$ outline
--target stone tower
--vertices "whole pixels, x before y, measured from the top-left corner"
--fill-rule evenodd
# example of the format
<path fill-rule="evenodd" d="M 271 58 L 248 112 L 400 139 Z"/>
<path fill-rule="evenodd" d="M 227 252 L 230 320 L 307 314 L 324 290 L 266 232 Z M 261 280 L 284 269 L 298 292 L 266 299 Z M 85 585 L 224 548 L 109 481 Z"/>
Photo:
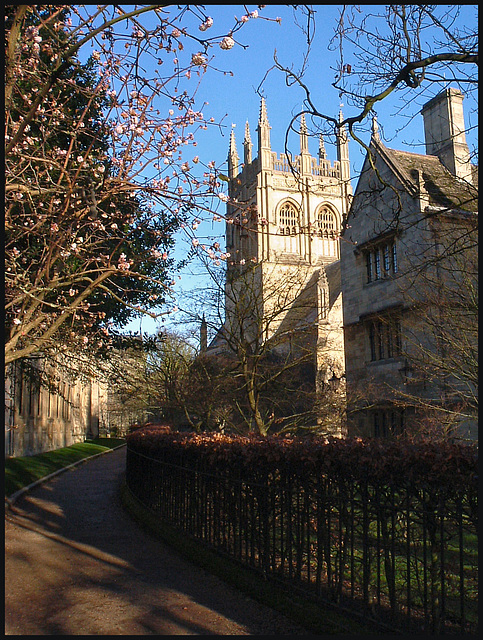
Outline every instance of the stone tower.
<path fill-rule="evenodd" d="M 249 124 L 246 122 L 243 146 L 243 160 L 241 164 L 237 151 L 234 131 L 231 132 L 228 157 L 229 191 L 230 201 L 236 200 L 241 205 L 227 204 L 226 245 L 230 255 L 229 272 L 251 261 L 261 266 L 260 286 L 265 286 L 268 277 L 278 278 L 295 267 L 308 280 L 327 266 L 339 260 L 339 236 L 343 220 L 348 213 L 351 191 L 347 133 L 342 127 L 337 133 L 337 161 L 328 160 L 322 136 L 319 142 L 318 158 L 311 156 L 308 149 L 308 135 L 304 114 L 300 120 L 300 154 L 292 158 L 283 153 L 278 154 L 271 149 L 270 128 L 265 101 L 262 97 L 258 125 L 258 155 L 253 159 Z"/>
<path fill-rule="evenodd" d="M 351 190 L 347 133 L 343 127 L 338 130 L 336 139 L 337 161 L 329 161 L 322 136 L 319 141 L 318 157 L 311 157 L 308 147 L 309 138 L 304 114 L 300 119 L 300 154 L 294 157 L 272 151 L 266 103 L 262 97 L 257 130 L 258 152 L 254 159 L 249 123 L 246 123 L 243 144 L 243 161 L 238 155 L 234 130 L 231 131 L 228 156 L 229 198 L 226 220 L 226 249 L 229 254 L 227 280 L 232 291 L 238 278 L 240 290 L 248 297 L 258 296 L 259 300 L 254 307 L 252 329 L 272 313 L 274 318 L 266 322 L 262 339 L 271 339 L 284 327 L 290 342 L 303 324 L 310 325 L 315 332 L 314 355 L 319 363 L 321 353 L 333 353 L 339 378 L 343 370 L 343 349 L 339 257 L 340 230 L 349 209 Z M 226 294 L 226 322 L 234 321 L 235 311 L 231 295 Z M 251 291 L 241 276 L 251 265 L 253 276 Z M 331 372 L 320 372 L 323 379 L 331 378 Z M 280 304 L 280 313 L 273 315 L 273 308 Z"/>
<path fill-rule="evenodd" d="M 318 158 L 312 157 L 308 150 L 308 137 L 304 114 L 300 122 L 300 154 L 294 158 L 271 151 L 270 128 L 265 101 L 262 97 L 258 127 L 258 156 L 252 160 L 252 145 L 249 126 L 247 121 L 243 143 L 244 155 L 242 164 L 237 151 L 234 131 L 231 132 L 228 158 L 229 196 L 244 205 L 254 205 L 247 220 L 241 208 L 228 204 L 226 234 L 227 248 L 235 262 L 256 258 L 257 261 L 320 266 L 339 259 L 339 234 L 343 218 L 347 214 L 351 192 L 347 134 L 344 128 L 340 129 L 337 136 L 337 160 L 332 163 L 326 156 L 324 141 L 320 138 Z"/>

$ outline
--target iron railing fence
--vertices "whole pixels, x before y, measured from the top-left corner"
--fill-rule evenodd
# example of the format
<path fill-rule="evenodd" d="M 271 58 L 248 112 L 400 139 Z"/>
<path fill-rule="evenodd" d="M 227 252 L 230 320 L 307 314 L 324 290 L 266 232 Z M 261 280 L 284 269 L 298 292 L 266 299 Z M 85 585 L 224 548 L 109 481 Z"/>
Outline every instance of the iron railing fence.
<path fill-rule="evenodd" d="M 160 518 L 206 544 L 262 572 L 266 577 L 278 579 L 322 600 L 394 629 L 435 634 L 453 632 L 477 633 L 477 527 L 473 506 L 465 493 L 453 495 L 434 487 L 409 485 L 404 487 L 386 486 L 353 480 L 348 477 L 319 475 L 301 477 L 287 469 L 268 470 L 262 467 L 248 478 L 227 469 L 209 467 L 202 458 L 185 464 L 182 454 L 176 461 L 153 459 L 127 447 L 127 483 L 131 492 Z"/>

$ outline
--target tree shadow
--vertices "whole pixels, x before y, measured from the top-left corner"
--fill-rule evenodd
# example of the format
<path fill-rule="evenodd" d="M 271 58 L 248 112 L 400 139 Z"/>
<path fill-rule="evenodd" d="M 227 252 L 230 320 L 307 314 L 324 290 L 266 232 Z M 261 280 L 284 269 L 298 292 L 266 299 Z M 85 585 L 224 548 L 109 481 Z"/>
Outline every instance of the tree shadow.
<path fill-rule="evenodd" d="M 305 634 L 301 630 L 277 613 L 251 600 L 206 571 L 189 563 L 175 551 L 140 527 L 122 508 L 119 487 L 125 468 L 125 449 L 120 449 L 68 471 L 20 498 L 6 518 L 11 526 L 7 531 L 8 538 L 6 568 L 6 621 L 23 621 L 23 632 L 47 634 L 186 635 L 244 635 Z M 15 591 L 16 597 L 8 597 L 11 590 Z"/>

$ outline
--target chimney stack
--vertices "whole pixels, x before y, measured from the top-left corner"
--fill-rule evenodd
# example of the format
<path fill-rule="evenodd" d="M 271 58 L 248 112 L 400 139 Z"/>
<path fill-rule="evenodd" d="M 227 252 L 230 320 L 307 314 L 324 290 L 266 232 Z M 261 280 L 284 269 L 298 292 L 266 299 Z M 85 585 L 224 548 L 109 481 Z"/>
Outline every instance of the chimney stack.
<path fill-rule="evenodd" d="M 455 176 L 471 181 L 472 172 L 469 151 L 466 140 L 463 107 L 463 94 L 456 88 L 447 88 L 424 105 L 422 111 L 424 122 L 426 149 L 426 154 L 437 156 L 445 167 Z"/>

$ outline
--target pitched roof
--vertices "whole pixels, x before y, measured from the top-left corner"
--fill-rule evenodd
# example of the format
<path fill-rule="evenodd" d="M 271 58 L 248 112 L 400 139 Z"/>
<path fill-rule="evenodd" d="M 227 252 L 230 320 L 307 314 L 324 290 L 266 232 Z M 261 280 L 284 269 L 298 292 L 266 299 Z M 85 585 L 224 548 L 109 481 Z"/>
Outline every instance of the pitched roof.
<path fill-rule="evenodd" d="M 382 157 L 399 175 L 409 188 L 415 195 L 419 190 L 419 176 L 417 172 L 421 172 L 424 188 L 428 193 L 430 205 L 472 212 L 478 211 L 478 189 L 468 182 L 453 175 L 441 162 L 437 156 L 425 155 L 404 151 L 390 149 L 385 147 L 378 139 L 374 145 L 374 138 L 371 142 Z"/>

